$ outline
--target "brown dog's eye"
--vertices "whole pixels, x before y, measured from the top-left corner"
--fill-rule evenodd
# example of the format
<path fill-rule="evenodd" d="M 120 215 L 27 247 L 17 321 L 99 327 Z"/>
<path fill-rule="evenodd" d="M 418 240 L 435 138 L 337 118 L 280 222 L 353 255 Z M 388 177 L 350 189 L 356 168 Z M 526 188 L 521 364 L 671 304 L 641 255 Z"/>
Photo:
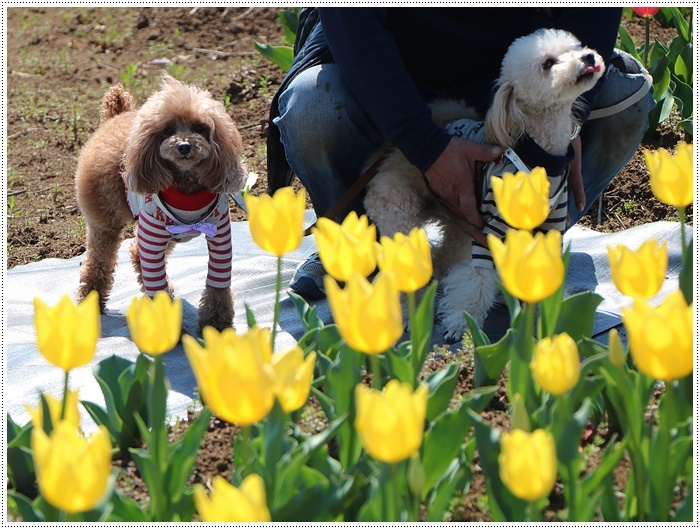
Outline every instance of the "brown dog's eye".
<path fill-rule="evenodd" d="M 195 124 L 192 129 L 194 133 L 199 134 L 204 136 L 207 135 L 208 131 L 207 127 L 203 125 L 199 124 Z"/>
<path fill-rule="evenodd" d="M 547 58 L 542 64 L 541 66 L 543 70 L 549 70 L 555 64 L 555 60 L 552 58 Z"/>
<path fill-rule="evenodd" d="M 176 132 L 176 130 L 172 127 L 168 127 L 170 128 L 166 128 L 163 133 L 165 137 L 169 137 L 173 136 Z"/>

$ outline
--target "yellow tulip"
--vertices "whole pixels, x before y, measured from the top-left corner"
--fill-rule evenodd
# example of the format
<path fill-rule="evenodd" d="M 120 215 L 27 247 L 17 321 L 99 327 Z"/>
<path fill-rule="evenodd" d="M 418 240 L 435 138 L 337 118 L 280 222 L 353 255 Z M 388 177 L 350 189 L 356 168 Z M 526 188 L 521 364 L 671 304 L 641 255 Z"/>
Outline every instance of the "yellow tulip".
<path fill-rule="evenodd" d="M 631 297 L 638 296 L 646 298 L 652 297 L 660 290 L 666 275 L 668 258 L 666 241 L 659 247 L 655 238 L 643 243 L 635 253 L 624 246 L 608 247 L 608 254 L 612 275 L 612 280 L 620 292 Z"/>
<path fill-rule="evenodd" d="M 367 217 L 363 215 L 359 217 L 353 210 L 340 225 L 328 218 L 319 218 L 312 231 L 315 237 L 320 258 L 327 273 L 339 281 L 347 281 L 353 273 L 358 273 L 365 277 L 371 274 L 376 267 L 375 247 L 376 239 L 376 227 L 369 224 Z"/>
<path fill-rule="evenodd" d="M 78 428 L 80 423 L 80 417 L 78 405 L 78 390 L 68 391 L 64 421 Z M 61 408 L 63 403 L 50 395 L 43 394 L 48 406 L 52 428 L 56 426 L 60 421 Z M 41 399 L 36 409 L 31 408 L 30 406 L 25 404 L 25 408 L 30 415 L 33 425 L 35 429 L 44 429 L 44 419 Z"/>
<path fill-rule="evenodd" d="M 551 230 L 545 235 L 538 233 L 534 235 L 524 230 L 515 230 L 509 229 L 506 234 L 505 242 L 494 236 L 489 234 L 487 238 L 497 271 L 507 291 L 514 296 L 526 302 L 536 302 L 546 298 L 555 292 L 559 287 L 564 279 L 565 271 L 561 254 L 561 233 L 555 230 Z"/>
<path fill-rule="evenodd" d="M 77 426 L 67 421 L 62 421 L 55 426 L 49 437 L 41 428 L 33 428 L 31 436 L 31 445 L 39 489 L 46 501 L 55 507 L 70 513 L 74 513 L 92 510 L 106 493 L 111 470 L 111 447 L 109 434 L 105 426 L 100 426 L 97 432 L 86 439 L 80 432 Z"/>
<path fill-rule="evenodd" d="M 611 363 L 617 367 L 622 367 L 626 361 L 626 353 L 616 328 L 612 328 L 609 333 L 608 342 L 609 355 Z"/>
<path fill-rule="evenodd" d="M 261 477 L 256 474 L 250 474 L 244 479 L 239 488 L 235 487 L 220 476 L 215 476 L 212 480 L 212 493 L 208 496 L 202 485 L 196 485 L 194 491 L 194 498 L 196 507 L 203 522 L 271 522 L 271 516 L 266 501 L 265 485 Z"/>
<path fill-rule="evenodd" d="M 187 335 L 183 336 L 183 345 L 198 384 L 204 403 L 221 419 L 244 426 L 250 425 L 263 419 L 270 411 L 274 403 L 274 383 L 275 375 L 271 362 L 272 353 L 269 330 L 255 327 L 249 329 L 247 333 L 238 336 L 232 327 L 220 332 L 208 326 L 203 329 L 205 347 L 201 346 L 197 340 Z"/>
<path fill-rule="evenodd" d="M 325 289 L 333 317 L 341 335 L 349 346 L 358 351 L 369 354 L 379 354 L 393 346 L 403 333 L 403 324 L 399 292 L 394 285 L 392 276 L 380 271 L 371 285 L 362 275 L 355 273 L 347 282 L 343 291 L 329 275 L 325 277 Z"/>
<path fill-rule="evenodd" d="M 641 372 L 656 379 L 671 381 L 682 378 L 690 374 L 693 369 L 693 306 L 687 304 L 682 293 L 679 289 L 669 294 L 661 305 L 653 307 L 643 298 L 635 298 L 633 308 L 622 308 L 623 323 L 628 333 L 630 355 Z"/>
<path fill-rule="evenodd" d="M 147 296 L 133 299 L 127 312 L 126 317 L 132 339 L 141 352 L 154 356 L 159 355 L 173 349 L 180 339 L 182 328 L 182 303 L 180 298 L 172 300 L 167 292 L 159 291 L 153 299 Z"/>
<path fill-rule="evenodd" d="M 245 199 L 248 210 L 249 226 L 253 240 L 260 248 L 279 257 L 298 248 L 304 235 L 303 223 L 306 206 L 306 194 L 302 188 L 296 196 L 292 187 L 285 187 L 278 190 L 271 196 L 265 194 L 258 196 L 247 194 Z"/>
<path fill-rule="evenodd" d="M 529 501 L 534 501 L 548 494 L 555 485 L 557 474 L 557 461 L 555 443 L 553 435 L 543 429 L 538 429 L 531 433 L 519 429 L 515 429 L 508 433 L 504 433 L 500 439 L 501 451 L 498 458 L 500 479 L 509 490 L 518 498 Z"/>
<path fill-rule="evenodd" d="M 655 151 L 644 150 L 646 164 L 651 176 L 650 183 L 653 194 L 662 202 L 677 207 L 684 207 L 692 203 L 694 190 L 693 175 L 693 145 L 681 142 L 677 145 L 676 154 L 670 154 L 666 149 L 659 149 Z"/>
<path fill-rule="evenodd" d="M 535 167 L 530 174 L 521 170 L 514 174 L 506 172 L 502 178 L 496 177 L 492 178 L 492 187 L 497 207 L 503 218 L 512 228 L 531 230 L 541 225 L 547 218 L 550 212 L 549 197 L 550 186 L 545 169 L 541 167 Z"/>
<path fill-rule="evenodd" d="M 373 458 L 386 463 L 395 463 L 406 459 L 413 455 L 421 446 L 423 437 L 428 394 L 428 385 L 421 384 L 414 392 L 410 384 L 391 379 L 381 392 L 361 384 L 357 385 L 355 390 L 356 414 L 355 426 L 363 446 Z"/>
<path fill-rule="evenodd" d="M 304 405 L 307 401 L 313 379 L 316 353 L 312 351 L 304 360 L 304 353 L 299 347 L 295 346 L 283 352 L 273 354 L 271 363 L 275 373 L 275 394 L 285 412 L 290 412 L 298 409 Z"/>
<path fill-rule="evenodd" d="M 50 307 L 38 298 L 34 298 L 34 321 L 37 337 L 38 348 L 42 355 L 50 362 L 66 371 L 86 364 L 92 360 L 101 331 L 100 321 L 99 297 L 96 291 L 91 291 L 78 306 L 73 304 L 68 295 L 63 296 L 56 306 Z"/>
<path fill-rule="evenodd" d="M 431 277 L 433 271 L 430 246 L 423 228 L 413 228 L 408 236 L 401 233 L 396 233 L 393 239 L 385 236 L 381 237 L 381 244 L 377 246 L 377 260 L 380 270 L 394 272 L 394 276 L 398 290 L 409 293 L 414 292 L 427 284 Z"/>
<path fill-rule="evenodd" d="M 538 342 L 534 348 L 533 359 L 530 365 L 533 377 L 542 389 L 554 395 L 560 395 L 576 386 L 580 377 L 580 359 L 576 343 L 566 332 L 550 338 L 545 338 Z"/>

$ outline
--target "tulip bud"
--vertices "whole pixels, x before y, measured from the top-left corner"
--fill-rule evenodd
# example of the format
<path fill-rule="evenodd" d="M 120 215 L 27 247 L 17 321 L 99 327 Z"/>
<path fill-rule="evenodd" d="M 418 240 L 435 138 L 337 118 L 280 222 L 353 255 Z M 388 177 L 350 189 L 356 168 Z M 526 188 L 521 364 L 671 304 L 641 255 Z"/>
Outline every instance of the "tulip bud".
<path fill-rule="evenodd" d="M 609 342 L 608 346 L 610 359 L 611 363 L 617 367 L 621 367 L 625 365 L 626 361 L 626 354 L 619 336 L 618 330 L 614 328 L 609 331 Z"/>
<path fill-rule="evenodd" d="M 37 345 L 42 355 L 50 362 L 66 371 L 86 364 L 92 360 L 101 331 L 100 320 L 99 297 L 96 291 L 92 291 L 76 307 L 67 295 L 63 296 L 56 306 L 50 307 L 37 297 L 34 301 L 35 312 L 34 321 L 37 338 Z"/>
<path fill-rule="evenodd" d="M 376 242 L 376 227 L 370 224 L 365 214 L 359 217 L 353 210 L 340 225 L 327 218 L 319 218 L 315 227 L 312 231 L 316 240 L 319 256 L 327 273 L 339 281 L 348 281 L 353 274 L 357 273 L 365 277 L 369 276 L 376 268 L 375 246 Z"/>
<path fill-rule="evenodd" d="M 245 199 L 248 210 L 249 225 L 252 238 L 260 248 L 279 257 L 298 248 L 304 235 L 303 223 L 306 206 L 306 193 L 302 188 L 297 195 L 291 187 L 284 187 L 276 191 L 272 197 L 268 195 L 253 196 L 247 193 Z"/>

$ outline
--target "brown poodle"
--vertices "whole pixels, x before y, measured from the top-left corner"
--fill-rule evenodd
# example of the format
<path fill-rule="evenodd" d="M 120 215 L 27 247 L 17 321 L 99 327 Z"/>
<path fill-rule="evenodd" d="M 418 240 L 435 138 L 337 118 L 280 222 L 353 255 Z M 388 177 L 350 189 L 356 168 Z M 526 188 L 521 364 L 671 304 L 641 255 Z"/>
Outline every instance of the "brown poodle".
<path fill-rule="evenodd" d="M 118 250 L 126 226 L 137 220 L 137 235 L 131 248 L 131 258 L 143 291 L 150 296 L 163 289 L 173 294 L 165 270 L 165 258 L 176 242 L 188 240 L 204 232 L 207 241 L 209 256 L 207 281 L 199 305 L 199 324 L 220 330 L 233 325 L 233 295 L 230 288 L 232 252 L 228 195 L 242 189 L 246 174 L 239 159 L 242 149 L 241 136 L 221 103 L 214 100 L 208 92 L 183 84 L 169 76 L 163 76 L 161 89 L 150 97 L 137 111 L 132 96 L 119 85 L 111 88 L 103 97 L 101 125 L 81 151 L 76 174 L 76 189 L 79 206 L 87 224 L 87 256 L 82 265 L 78 301 L 94 289 L 99 293 L 101 311 L 105 307 L 112 285 Z"/>

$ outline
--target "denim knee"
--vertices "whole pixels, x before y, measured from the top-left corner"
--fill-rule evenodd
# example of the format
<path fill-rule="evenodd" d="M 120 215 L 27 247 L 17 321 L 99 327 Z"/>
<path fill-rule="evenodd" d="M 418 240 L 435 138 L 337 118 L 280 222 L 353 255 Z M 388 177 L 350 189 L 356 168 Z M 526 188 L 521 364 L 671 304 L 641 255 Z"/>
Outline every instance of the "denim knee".
<path fill-rule="evenodd" d="M 635 153 L 648 127 L 648 114 L 654 108 L 653 89 L 651 77 L 639 62 L 626 53 L 617 50 L 606 71 L 605 82 L 588 119 L 581 131 L 582 153 L 582 173 L 587 207 L 580 213 L 573 203 L 573 193 L 569 198 L 569 213 L 571 224 L 575 224 L 585 213 Z"/>

